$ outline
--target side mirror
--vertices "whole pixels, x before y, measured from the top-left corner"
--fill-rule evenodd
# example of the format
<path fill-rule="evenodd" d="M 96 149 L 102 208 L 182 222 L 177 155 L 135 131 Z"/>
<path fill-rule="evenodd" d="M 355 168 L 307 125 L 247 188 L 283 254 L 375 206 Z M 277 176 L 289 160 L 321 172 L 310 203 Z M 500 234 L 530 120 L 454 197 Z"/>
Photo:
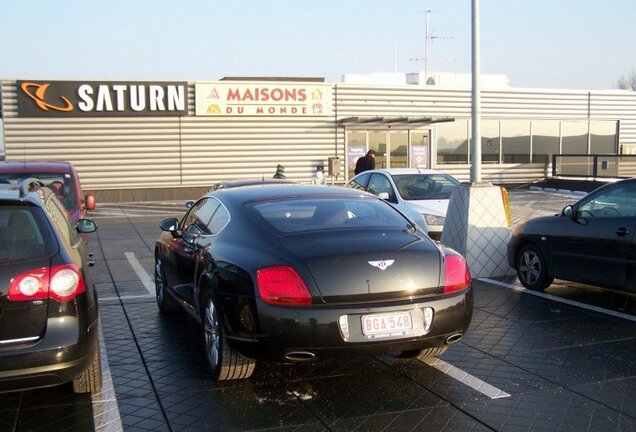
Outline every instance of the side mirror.
<path fill-rule="evenodd" d="M 179 226 L 179 222 L 178 219 L 174 218 L 164 219 L 160 224 L 160 227 L 162 231 L 164 231 L 174 233 L 176 232 Z"/>
<path fill-rule="evenodd" d="M 185 204 L 186 208 L 188 209 L 192 208 L 195 202 L 196 201 L 187 201 Z"/>
<path fill-rule="evenodd" d="M 85 202 L 87 211 L 88 210 L 94 210 L 96 206 L 96 201 L 94 195 L 90 194 L 87 194 L 85 197 Z"/>
<path fill-rule="evenodd" d="M 561 215 L 566 217 L 570 217 L 570 219 L 573 215 L 573 209 L 572 205 L 568 205 L 562 210 Z"/>
<path fill-rule="evenodd" d="M 378 192 L 378 197 L 383 200 L 389 200 L 390 197 L 388 192 L 380 192 L 379 194 Z"/>
<path fill-rule="evenodd" d="M 90 219 L 79 219 L 76 224 L 76 228 L 79 233 L 91 233 L 96 231 L 97 227 L 94 221 Z"/>

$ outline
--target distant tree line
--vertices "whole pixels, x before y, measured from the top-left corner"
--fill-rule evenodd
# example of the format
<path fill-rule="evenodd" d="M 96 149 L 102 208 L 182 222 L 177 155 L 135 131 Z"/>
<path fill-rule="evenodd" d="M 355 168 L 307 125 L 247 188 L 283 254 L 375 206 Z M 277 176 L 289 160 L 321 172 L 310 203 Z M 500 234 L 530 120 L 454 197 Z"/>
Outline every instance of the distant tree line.
<path fill-rule="evenodd" d="M 636 71 L 632 71 L 632 72 L 626 75 L 625 75 L 618 80 L 616 84 L 618 89 L 629 90 L 636 91 Z"/>

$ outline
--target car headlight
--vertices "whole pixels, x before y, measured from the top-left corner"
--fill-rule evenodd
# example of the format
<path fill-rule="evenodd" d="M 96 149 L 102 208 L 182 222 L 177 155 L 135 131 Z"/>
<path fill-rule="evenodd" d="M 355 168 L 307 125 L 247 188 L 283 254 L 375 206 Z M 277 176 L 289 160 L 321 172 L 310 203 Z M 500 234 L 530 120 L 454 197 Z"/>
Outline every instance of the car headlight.
<path fill-rule="evenodd" d="M 445 217 L 429 214 L 422 214 L 428 226 L 435 225 L 444 225 L 445 219 Z"/>

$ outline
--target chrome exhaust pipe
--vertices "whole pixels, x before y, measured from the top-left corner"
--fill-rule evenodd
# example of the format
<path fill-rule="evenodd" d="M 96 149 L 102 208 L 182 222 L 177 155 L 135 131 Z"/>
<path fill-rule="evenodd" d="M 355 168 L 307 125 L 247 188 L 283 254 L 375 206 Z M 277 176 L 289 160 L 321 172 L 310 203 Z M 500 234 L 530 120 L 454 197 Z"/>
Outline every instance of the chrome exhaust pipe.
<path fill-rule="evenodd" d="M 314 353 L 307 351 L 289 351 L 285 356 L 286 359 L 290 361 L 298 362 L 311 361 L 316 359 L 316 355 Z"/>
<path fill-rule="evenodd" d="M 450 336 L 446 338 L 445 343 L 447 345 L 451 345 L 461 340 L 463 336 L 463 335 L 459 333 Z"/>

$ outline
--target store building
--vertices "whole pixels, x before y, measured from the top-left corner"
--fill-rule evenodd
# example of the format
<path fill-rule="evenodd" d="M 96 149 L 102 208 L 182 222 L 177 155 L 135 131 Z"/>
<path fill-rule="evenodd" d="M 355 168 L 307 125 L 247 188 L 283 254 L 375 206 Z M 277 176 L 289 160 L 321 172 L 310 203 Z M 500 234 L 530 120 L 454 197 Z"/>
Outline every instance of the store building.
<path fill-rule="evenodd" d="M 374 148 L 378 167 L 420 166 L 445 170 L 461 180 L 469 179 L 470 89 L 447 86 L 407 84 L 414 81 L 413 75 L 402 84 L 326 83 L 321 79 L 238 79 L 204 82 L 145 82 L 1 81 L 1 92 L 4 147 L 7 160 L 61 159 L 70 161 L 78 168 L 85 189 L 96 193 L 100 200 L 179 198 L 199 194 L 217 182 L 236 178 L 272 177 L 278 164 L 285 165 L 287 178 L 308 183 L 314 167 L 337 155 L 343 163 L 343 172 L 333 180 L 340 185 L 350 177 L 356 157 Z M 505 87 L 482 90 L 482 178 L 497 183 L 530 182 L 547 176 L 552 154 L 630 153 L 636 146 L 636 92 L 518 89 Z"/>

